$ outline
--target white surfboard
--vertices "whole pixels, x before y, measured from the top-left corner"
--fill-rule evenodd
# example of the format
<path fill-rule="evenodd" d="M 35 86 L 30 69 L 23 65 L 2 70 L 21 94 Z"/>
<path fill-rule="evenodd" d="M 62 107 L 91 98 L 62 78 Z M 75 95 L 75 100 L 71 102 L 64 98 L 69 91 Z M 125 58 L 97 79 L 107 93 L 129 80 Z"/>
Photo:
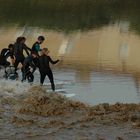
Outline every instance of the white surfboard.
<path fill-rule="evenodd" d="M 55 92 L 56 93 L 66 96 L 68 98 L 74 97 L 76 95 L 73 93 L 67 93 L 66 89 L 56 89 Z M 47 92 L 54 92 L 51 90 L 47 90 Z"/>

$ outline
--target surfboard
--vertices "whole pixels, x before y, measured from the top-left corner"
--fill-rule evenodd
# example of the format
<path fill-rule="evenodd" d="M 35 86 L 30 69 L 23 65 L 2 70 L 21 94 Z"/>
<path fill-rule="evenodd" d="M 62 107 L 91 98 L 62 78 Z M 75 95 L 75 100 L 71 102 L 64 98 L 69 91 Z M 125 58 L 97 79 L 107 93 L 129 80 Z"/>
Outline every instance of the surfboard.
<path fill-rule="evenodd" d="M 73 93 L 67 93 L 66 89 L 57 89 L 54 91 L 53 92 L 50 88 L 49 90 L 46 91 L 48 92 L 57 93 L 67 97 L 70 98 L 75 96 L 75 94 Z"/>

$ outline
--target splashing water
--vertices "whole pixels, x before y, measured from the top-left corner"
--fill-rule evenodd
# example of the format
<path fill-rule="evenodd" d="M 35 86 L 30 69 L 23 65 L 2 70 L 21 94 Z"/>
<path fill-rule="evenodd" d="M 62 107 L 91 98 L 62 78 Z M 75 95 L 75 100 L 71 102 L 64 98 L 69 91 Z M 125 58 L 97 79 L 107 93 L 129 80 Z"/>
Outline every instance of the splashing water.
<path fill-rule="evenodd" d="M 1 81 L 0 79 L 0 90 L 1 88 L 0 93 L 1 97 L 2 95 L 4 96 L 8 95 L 6 96 L 14 96 L 18 95 L 23 94 L 23 92 L 27 91 L 30 86 L 28 83 L 23 83 L 19 81 L 15 81 L 2 79 Z"/>

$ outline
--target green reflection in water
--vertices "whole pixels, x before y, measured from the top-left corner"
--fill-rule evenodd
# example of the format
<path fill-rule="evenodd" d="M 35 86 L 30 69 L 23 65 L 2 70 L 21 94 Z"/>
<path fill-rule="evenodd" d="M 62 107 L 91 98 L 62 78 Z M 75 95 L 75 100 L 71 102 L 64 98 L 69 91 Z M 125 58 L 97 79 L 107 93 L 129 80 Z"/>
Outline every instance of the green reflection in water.
<path fill-rule="evenodd" d="M 139 9 L 140 1 L 138 0 L 0 0 L 0 25 L 3 26 L 9 26 L 14 25 L 23 26 L 25 25 L 35 27 L 42 27 L 42 28 L 58 30 L 67 32 L 72 31 L 79 30 L 86 31 L 84 30 L 89 30 L 113 23 L 117 21 L 124 20 L 130 22 L 130 28 L 133 29 L 139 33 L 140 33 L 140 7 Z"/>

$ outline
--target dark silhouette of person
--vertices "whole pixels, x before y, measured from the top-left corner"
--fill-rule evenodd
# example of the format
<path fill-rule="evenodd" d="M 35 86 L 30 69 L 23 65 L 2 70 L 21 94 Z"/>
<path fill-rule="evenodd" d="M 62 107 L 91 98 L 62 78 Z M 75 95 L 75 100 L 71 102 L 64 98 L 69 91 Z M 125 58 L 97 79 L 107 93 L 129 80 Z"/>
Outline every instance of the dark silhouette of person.
<path fill-rule="evenodd" d="M 55 87 L 53 75 L 52 71 L 50 67 L 49 63 L 54 64 L 58 63 L 59 61 L 60 60 L 53 61 L 50 56 L 48 56 L 49 51 L 48 50 L 47 48 L 43 48 L 41 52 L 41 56 L 39 58 L 39 65 L 40 79 L 40 85 L 42 86 L 44 82 L 46 75 L 47 75 L 50 81 L 52 90 L 55 91 Z"/>
<path fill-rule="evenodd" d="M 8 78 L 12 80 L 17 79 L 18 78 L 18 74 L 16 73 L 14 65 L 15 62 L 14 49 L 13 45 L 14 46 L 13 44 L 9 44 L 8 48 L 6 48 L 2 49 L 0 57 L 0 65 L 4 67 L 5 69 L 5 73 L 3 77 L 7 79 Z"/>
<path fill-rule="evenodd" d="M 14 53 L 16 60 L 15 59 L 15 64 L 14 64 L 16 71 L 19 64 L 20 62 L 23 66 L 23 64 L 25 57 L 23 53 L 24 50 L 28 56 L 29 54 L 31 53 L 27 52 L 32 50 L 28 47 L 27 47 L 25 43 L 26 39 L 25 37 L 18 37 L 15 44 L 14 45 Z"/>
<path fill-rule="evenodd" d="M 33 44 L 32 49 L 32 51 L 37 53 L 39 57 L 39 53 L 41 50 L 41 46 L 40 45 L 44 42 L 45 38 L 44 36 L 40 36 L 36 39 L 38 40 Z M 37 58 L 33 60 L 36 66 L 38 67 L 39 61 L 39 59 Z"/>
<path fill-rule="evenodd" d="M 12 60 L 13 61 L 15 60 L 14 53 L 14 49 L 13 44 L 9 44 L 8 47 L 9 48 L 6 48 L 2 49 L 0 56 L 0 65 L 4 66 L 5 67 L 10 65 L 10 62 L 7 61 L 7 59 L 9 56 Z M 13 62 L 13 63 L 14 63 L 15 62 Z"/>
<path fill-rule="evenodd" d="M 34 64 L 33 60 L 37 58 L 38 56 L 36 52 L 31 52 L 31 54 L 25 58 L 22 69 L 22 74 L 23 78 L 22 76 L 22 82 L 26 80 L 27 78 L 28 80 L 28 82 L 32 83 L 34 79 L 34 75 L 33 74 L 36 69 L 36 65 Z M 31 69 L 32 67 L 32 71 Z"/>

